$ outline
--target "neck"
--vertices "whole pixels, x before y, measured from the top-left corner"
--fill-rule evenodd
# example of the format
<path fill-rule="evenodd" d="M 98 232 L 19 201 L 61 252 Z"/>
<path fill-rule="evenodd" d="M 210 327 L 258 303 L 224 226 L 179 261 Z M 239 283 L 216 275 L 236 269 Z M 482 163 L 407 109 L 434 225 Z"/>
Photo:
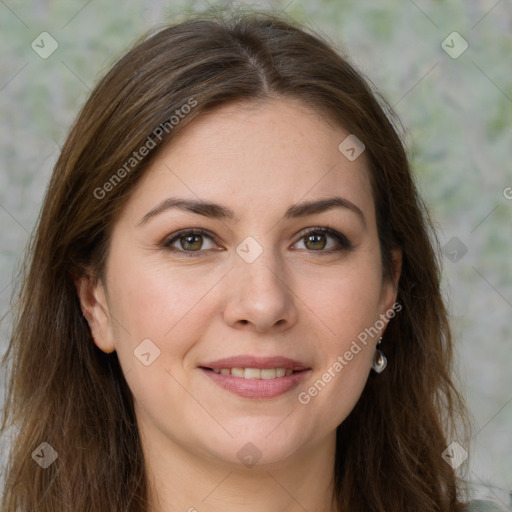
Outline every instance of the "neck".
<path fill-rule="evenodd" d="M 257 464 L 251 468 L 192 453 L 163 436 L 140 436 L 146 462 L 149 485 L 150 512 L 169 512 L 173 511 L 196 512 L 261 512 L 261 510 L 287 512 L 297 512 L 312 511 L 337 512 L 334 496 L 334 470 L 335 434 L 331 438 L 323 440 L 316 445 L 301 449 L 300 453 L 295 453 L 286 460 L 277 463 L 261 465 Z"/>

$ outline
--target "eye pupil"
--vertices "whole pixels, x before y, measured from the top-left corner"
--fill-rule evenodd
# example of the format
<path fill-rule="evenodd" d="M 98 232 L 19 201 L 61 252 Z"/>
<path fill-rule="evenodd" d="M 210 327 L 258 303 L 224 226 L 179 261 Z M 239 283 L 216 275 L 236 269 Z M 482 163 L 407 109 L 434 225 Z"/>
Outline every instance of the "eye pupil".
<path fill-rule="evenodd" d="M 186 249 L 193 250 L 198 250 L 201 248 L 202 242 L 202 236 L 200 235 L 186 235 L 182 237 L 181 236 L 180 243 L 182 248 L 186 250 Z M 184 241 L 185 239 L 185 243 L 184 245 Z M 195 241 L 196 243 L 193 242 Z"/>
<path fill-rule="evenodd" d="M 308 243 L 312 243 L 313 244 L 313 248 L 322 249 L 324 248 L 326 244 L 325 239 L 325 235 L 321 234 L 311 234 L 306 237 L 306 247 L 308 247 Z M 319 238 L 323 237 L 323 243 L 319 242 Z"/>

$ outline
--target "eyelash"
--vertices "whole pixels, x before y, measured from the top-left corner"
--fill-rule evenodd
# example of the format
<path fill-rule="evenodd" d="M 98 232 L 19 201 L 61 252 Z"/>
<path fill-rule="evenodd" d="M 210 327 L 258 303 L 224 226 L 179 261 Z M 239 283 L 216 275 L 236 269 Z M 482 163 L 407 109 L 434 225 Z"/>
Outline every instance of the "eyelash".
<path fill-rule="evenodd" d="M 297 241 L 300 241 L 309 235 L 314 234 L 324 234 L 329 235 L 337 241 L 340 247 L 339 248 L 323 250 L 306 250 L 311 253 L 318 253 L 321 255 L 337 253 L 349 250 L 353 248 L 353 246 L 346 236 L 331 228 L 323 227 L 316 227 L 301 233 Z M 172 235 L 171 238 L 167 238 L 162 244 L 164 248 L 174 253 L 184 254 L 187 257 L 198 257 L 203 255 L 207 250 L 187 251 L 182 249 L 178 249 L 171 246 L 174 242 L 187 235 L 196 235 L 205 236 L 215 241 L 215 236 L 206 230 L 195 228 L 180 231 Z"/>

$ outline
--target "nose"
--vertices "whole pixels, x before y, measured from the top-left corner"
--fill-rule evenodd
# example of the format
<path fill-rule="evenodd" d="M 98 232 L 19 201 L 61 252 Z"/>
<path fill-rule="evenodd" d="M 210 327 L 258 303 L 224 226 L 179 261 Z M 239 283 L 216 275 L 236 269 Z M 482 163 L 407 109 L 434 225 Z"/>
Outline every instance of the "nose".
<path fill-rule="evenodd" d="M 249 263 L 239 256 L 235 255 L 234 269 L 230 274 L 227 296 L 224 311 L 224 321 L 230 326 L 237 329 L 249 329 L 258 332 L 281 332 L 289 328 L 296 323 L 298 315 L 297 306 L 297 298 L 293 291 L 290 276 L 283 263 L 269 249 L 264 251 L 255 261 Z"/>

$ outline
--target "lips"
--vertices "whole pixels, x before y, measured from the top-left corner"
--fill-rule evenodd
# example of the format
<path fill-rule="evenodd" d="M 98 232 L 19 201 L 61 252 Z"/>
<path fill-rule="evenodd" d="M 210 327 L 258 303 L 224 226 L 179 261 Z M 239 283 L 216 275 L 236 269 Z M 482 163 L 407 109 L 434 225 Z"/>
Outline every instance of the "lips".
<path fill-rule="evenodd" d="M 310 368 L 302 362 L 279 356 L 273 357 L 237 356 L 218 360 L 201 365 L 200 370 L 222 388 L 245 398 L 257 399 L 274 398 L 295 388 L 310 372 Z"/>

